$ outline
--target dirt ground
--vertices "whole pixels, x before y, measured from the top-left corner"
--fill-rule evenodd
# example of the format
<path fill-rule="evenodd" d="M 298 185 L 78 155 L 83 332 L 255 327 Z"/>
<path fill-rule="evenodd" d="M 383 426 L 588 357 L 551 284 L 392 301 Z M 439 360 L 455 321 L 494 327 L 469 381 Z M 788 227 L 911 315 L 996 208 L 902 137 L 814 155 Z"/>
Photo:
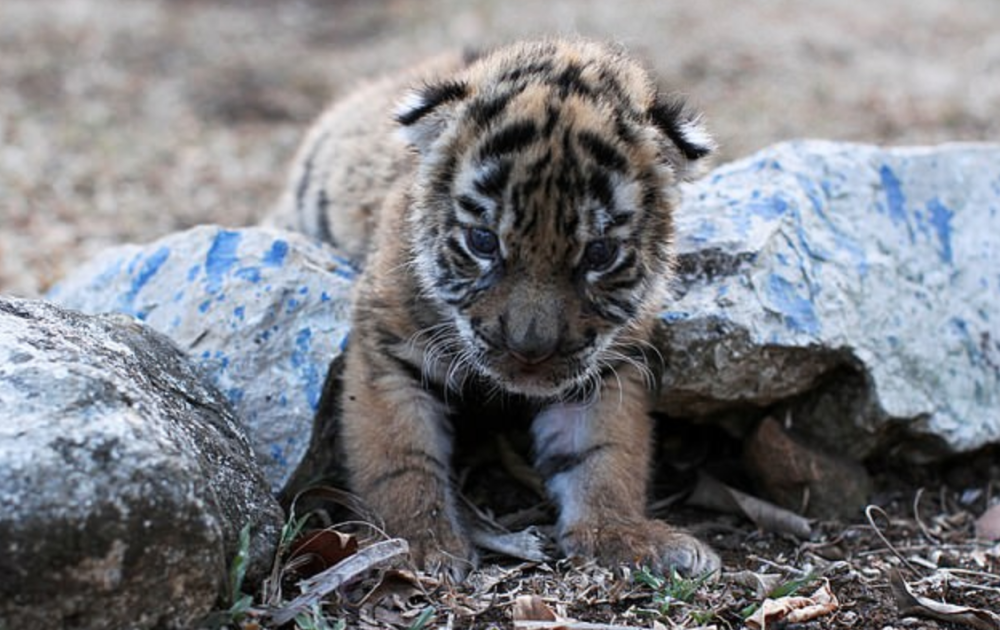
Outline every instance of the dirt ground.
<path fill-rule="evenodd" d="M 1000 140 L 1000 5 L 994 0 L 884 0 L 869 2 L 770 0 L 725 1 L 603 0 L 410 0 L 4 0 L 0 5 L 0 293 L 38 296 L 69 270 L 110 244 L 146 241 L 202 222 L 240 226 L 254 222 L 276 198 L 287 163 L 306 126 L 327 101 L 363 79 L 447 48 L 487 45 L 529 35 L 571 33 L 622 41 L 648 60 L 666 91 L 683 93 L 705 112 L 726 161 L 787 138 L 816 137 L 885 144 Z M 887 584 L 888 567 L 898 567 L 921 594 L 1000 611 L 1000 549 L 973 543 L 973 522 L 988 506 L 999 482 L 995 455 L 978 463 L 906 474 L 879 470 L 875 501 L 891 518 L 818 524 L 808 542 L 759 531 L 742 518 L 713 516 L 701 533 L 721 549 L 731 570 L 775 574 L 786 582 L 809 575 L 826 577 L 841 603 L 836 612 L 796 628 L 972 627 L 900 616 Z M 458 617 L 454 627 L 509 623 L 514 596 L 541 589 L 553 608 L 578 619 L 652 627 L 743 627 L 740 612 L 763 596 L 731 580 L 703 587 L 689 603 L 661 606 L 649 588 L 637 586 L 635 596 L 609 585 L 620 583 L 582 568 L 533 568 L 505 573 L 485 590 L 496 606 L 474 617 Z M 430 618 L 398 617 L 400 627 L 444 627 L 450 609 L 437 599 Z M 691 523 L 704 523 L 705 514 L 693 513 Z"/>

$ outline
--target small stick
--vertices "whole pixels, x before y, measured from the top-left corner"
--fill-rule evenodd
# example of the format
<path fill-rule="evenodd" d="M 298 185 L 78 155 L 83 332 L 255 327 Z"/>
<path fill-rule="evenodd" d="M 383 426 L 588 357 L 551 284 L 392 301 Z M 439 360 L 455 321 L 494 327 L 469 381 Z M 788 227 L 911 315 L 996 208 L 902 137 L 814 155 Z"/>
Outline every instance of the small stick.
<path fill-rule="evenodd" d="M 280 626 L 290 621 L 302 612 L 308 610 L 315 604 L 319 603 L 324 597 L 352 579 L 368 570 L 409 552 L 407 541 L 400 539 L 392 539 L 387 541 L 376 543 L 359 551 L 335 565 L 308 579 L 299 583 L 304 593 L 276 611 L 270 612 L 270 618 L 275 626 Z"/>
<path fill-rule="evenodd" d="M 870 505 L 866 507 L 865 513 L 870 525 L 875 533 L 887 548 L 915 575 L 919 576 L 920 574 L 916 569 L 888 540 L 876 524 L 873 514 L 876 510 L 889 522 L 890 520 L 887 513 L 881 508 L 875 505 Z"/>
<path fill-rule="evenodd" d="M 939 544 L 940 542 L 936 537 L 932 535 L 927 527 L 921 518 L 919 508 L 920 502 L 925 488 L 921 487 L 916 492 L 914 499 L 913 506 L 914 518 L 925 538 L 933 544 Z"/>

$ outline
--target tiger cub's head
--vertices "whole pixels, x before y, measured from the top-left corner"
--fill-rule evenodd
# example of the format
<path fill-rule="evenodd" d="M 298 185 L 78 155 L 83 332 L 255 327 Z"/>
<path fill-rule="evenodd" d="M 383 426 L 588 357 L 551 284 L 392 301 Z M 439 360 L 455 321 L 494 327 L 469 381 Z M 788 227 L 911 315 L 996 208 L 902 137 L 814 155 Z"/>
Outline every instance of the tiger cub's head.
<path fill-rule="evenodd" d="M 449 350 L 505 391 L 540 397 L 564 396 L 623 361 L 632 361 L 650 318 L 662 305 L 671 268 L 672 216 L 679 182 L 690 177 L 714 145 L 695 115 L 678 102 L 661 99 L 647 73 L 617 48 L 589 42 L 546 41 L 505 47 L 479 58 L 451 79 L 424 85 L 409 95 L 395 113 L 405 138 L 418 150 L 419 161 L 409 214 L 414 263 L 423 289 L 452 321 L 460 347 Z"/>

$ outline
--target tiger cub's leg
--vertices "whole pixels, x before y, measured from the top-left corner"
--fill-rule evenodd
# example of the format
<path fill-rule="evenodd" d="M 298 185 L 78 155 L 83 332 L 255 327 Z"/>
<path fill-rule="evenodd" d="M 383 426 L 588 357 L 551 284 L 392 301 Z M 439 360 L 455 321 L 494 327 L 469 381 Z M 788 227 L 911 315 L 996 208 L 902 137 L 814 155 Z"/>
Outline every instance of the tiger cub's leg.
<path fill-rule="evenodd" d="M 623 564 L 646 566 L 665 572 L 675 569 L 683 575 L 694 576 L 719 570 L 720 559 L 707 545 L 659 520 L 650 519 L 645 514 L 650 466 L 652 422 L 647 409 L 647 394 L 640 376 L 632 367 L 618 369 L 618 377 L 607 377 L 599 400 L 586 405 L 557 405 L 540 412 L 532 426 L 536 454 L 535 466 L 546 478 L 547 489 L 559 505 L 559 542 L 563 553 L 593 558 L 608 566 Z"/>
<path fill-rule="evenodd" d="M 445 574 L 460 581 L 475 564 L 475 552 L 469 540 L 463 533 L 450 480 L 452 438 L 444 404 L 400 365 L 359 339 L 358 345 L 348 349 L 345 368 L 341 436 L 352 488 L 383 520 L 387 533 L 408 540 L 413 559 L 429 572 Z"/>

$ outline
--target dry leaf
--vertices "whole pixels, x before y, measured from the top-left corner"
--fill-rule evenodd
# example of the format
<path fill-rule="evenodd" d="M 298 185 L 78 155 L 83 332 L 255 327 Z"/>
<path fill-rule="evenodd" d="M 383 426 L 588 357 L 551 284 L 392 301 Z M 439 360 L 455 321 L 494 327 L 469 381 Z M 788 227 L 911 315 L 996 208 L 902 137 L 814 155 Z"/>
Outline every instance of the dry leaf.
<path fill-rule="evenodd" d="M 834 612 L 839 608 L 839 602 L 831 590 L 828 582 L 824 581 L 823 585 L 810 595 L 806 597 L 800 596 L 789 596 L 771 600 L 766 600 L 757 611 L 746 620 L 747 626 L 756 630 L 764 630 L 771 624 L 780 623 L 784 624 L 803 623 Z"/>
<path fill-rule="evenodd" d="M 380 572 L 378 585 L 371 589 L 357 605 L 364 617 L 373 620 L 382 628 L 411 626 L 414 619 L 426 611 L 427 605 L 424 600 L 426 592 L 417 576 L 410 571 L 391 569 Z"/>
<path fill-rule="evenodd" d="M 754 591 L 756 598 L 761 599 L 765 598 L 768 594 L 773 592 L 782 582 L 784 578 L 778 574 L 764 574 L 746 570 L 727 574 L 728 580 L 734 583 Z"/>
<path fill-rule="evenodd" d="M 540 597 L 533 595 L 521 595 L 516 598 L 513 608 L 513 618 L 516 623 L 520 621 L 557 621 L 558 617 Z"/>
<path fill-rule="evenodd" d="M 802 539 L 808 539 L 811 532 L 809 520 L 785 509 L 732 488 L 705 474 L 699 473 L 696 486 L 688 502 L 693 505 L 719 511 L 740 514 L 748 518 L 764 531 L 790 534 Z"/>
<path fill-rule="evenodd" d="M 437 586 L 437 581 L 428 576 L 423 580 L 411 571 L 396 569 L 388 569 L 380 572 L 378 584 L 369 590 L 361 600 L 353 604 L 359 608 L 387 598 L 410 599 L 417 596 L 422 596 L 426 591 L 425 585 Z"/>
<path fill-rule="evenodd" d="M 297 575 L 306 577 L 314 575 L 340 562 L 358 551 L 358 540 L 353 536 L 329 529 L 312 529 L 304 532 L 292 543 L 289 556 L 290 560 L 299 560 L 295 563 Z"/>
<path fill-rule="evenodd" d="M 980 540 L 989 542 L 1000 541 L 1000 504 L 996 504 L 985 511 L 975 522 L 975 530 L 976 538 Z"/>
<path fill-rule="evenodd" d="M 918 596 L 914 594 L 895 568 L 889 571 L 889 582 L 891 591 L 898 607 L 900 616 L 919 616 L 946 622 L 968 625 L 979 630 L 1000 630 L 1000 617 L 997 613 L 981 609 L 953 605 Z"/>
<path fill-rule="evenodd" d="M 514 630 L 645 630 L 636 627 L 597 623 L 582 622 L 571 619 L 561 619 L 540 597 L 533 595 L 521 595 L 516 598 L 513 609 Z"/>

